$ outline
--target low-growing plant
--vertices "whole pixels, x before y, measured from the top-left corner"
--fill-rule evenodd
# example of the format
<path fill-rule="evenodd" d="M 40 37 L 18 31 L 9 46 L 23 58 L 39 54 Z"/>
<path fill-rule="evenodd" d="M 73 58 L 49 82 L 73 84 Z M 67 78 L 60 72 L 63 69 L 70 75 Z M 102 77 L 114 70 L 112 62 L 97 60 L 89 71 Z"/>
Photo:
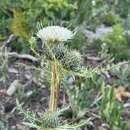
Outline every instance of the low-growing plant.
<path fill-rule="evenodd" d="M 107 64 L 109 64 L 113 62 L 114 60 L 113 56 L 109 53 L 109 49 L 107 45 L 104 43 L 101 45 L 101 51 L 99 53 L 100 58 L 102 59 L 102 63 Z"/>
<path fill-rule="evenodd" d="M 93 72 L 89 75 L 91 77 L 85 78 L 87 77 L 77 76 L 72 80 L 74 80 L 73 82 L 75 83 L 71 84 L 67 83 L 67 78 L 64 82 L 64 86 L 66 90 L 67 94 L 68 95 L 71 107 L 72 107 L 74 117 L 75 116 L 80 116 L 80 113 L 84 112 L 89 108 L 91 107 L 93 101 L 94 101 L 96 93 L 95 93 L 96 91 L 102 83 L 103 81 L 103 77 L 99 77 L 99 75 L 94 72 Z M 71 78 L 73 78 L 72 76 Z M 88 72 L 89 74 L 89 71 Z"/>
<path fill-rule="evenodd" d="M 115 8 L 116 11 L 121 17 L 126 18 L 128 14 L 129 6 L 129 0 L 126 0 L 122 1 L 118 0 L 116 5 Z"/>
<path fill-rule="evenodd" d="M 123 123 L 122 118 L 123 107 L 122 104 L 117 101 L 115 97 L 114 88 L 110 86 L 106 86 L 103 84 L 101 88 L 102 96 L 102 98 L 100 108 L 100 113 L 105 122 L 107 122 L 109 126 L 109 129 L 114 130 L 126 130 L 125 127 L 125 123 Z"/>
<path fill-rule="evenodd" d="M 120 17 L 112 12 L 108 12 L 110 13 L 107 12 L 106 14 L 103 15 L 101 19 L 102 19 L 103 24 L 105 24 L 107 26 L 113 26 L 113 25 L 121 22 L 121 21 Z"/>
<path fill-rule="evenodd" d="M 12 20 L 11 30 L 13 33 L 13 34 L 26 40 L 30 38 L 29 33 L 29 29 L 27 25 L 27 19 L 24 13 L 20 11 L 14 9 L 13 12 L 14 18 Z"/>
<path fill-rule="evenodd" d="M 128 43 L 126 38 L 125 31 L 122 25 L 118 24 L 116 25 L 114 25 L 113 28 L 113 32 L 109 34 L 104 38 L 103 37 L 103 42 L 106 43 L 109 48 L 109 53 L 110 51 L 111 55 L 112 53 L 116 61 L 124 60 L 125 59 L 129 59 L 130 57 L 129 49 L 130 47 Z"/>
<path fill-rule="evenodd" d="M 64 114 L 62 113 L 68 109 L 69 108 L 65 108 L 58 111 L 57 112 L 49 113 L 46 112 L 43 116 L 41 113 L 40 117 L 35 113 L 30 111 L 26 111 L 22 108 L 22 104 L 19 103 L 17 99 L 16 101 L 17 105 L 17 109 L 20 113 L 21 114 L 23 115 L 26 120 L 22 123 L 25 125 L 30 127 L 31 128 L 36 128 L 38 130 L 49 130 L 47 129 L 56 130 L 60 130 L 61 128 L 67 130 L 75 130 L 77 126 L 78 127 L 80 126 L 76 125 L 74 126 L 68 125 L 64 125 L 60 124 L 59 119 L 58 117 L 62 114 Z M 82 123 L 81 126 L 83 125 Z"/>
<path fill-rule="evenodd" d="M 83 49 L 81 48 L 85 45 L 86 41 L 85 33 L 82 31 L 78 31 L 75 35 L 71 42 L 70 41 L 69 47 L 71 47 L 73 49 Z"/>
<path fill-rule="evenodd" d="M 2 9 L 1 5 L 2 7 L 2 3 L 0 6 L 0 40 L 2 40 L 6 38 L 6 35 L 9 35 L 9 28 L 11 21 L 11 16 L 10 18 L 11 14 L 9 13 L 8 12 L 4 6 L 4 4 Z"/>
<path fill-rule="evenodd" d="M 124 67 L 120 66 L 116 68 L 111 70 L 112 75 L 116 78 L 111 82 L 116 86 L 121 86 L 128 87 L 129 89 L 130 85 L 130 70 L 128 65 L 127 65 Z"/>
<path fill-rule="evenodd" d="M 4 130 L 8 130 L 8 128 L 9 127 L 5 126 L 4 122 L 0 120 L 0 129 Z"/>

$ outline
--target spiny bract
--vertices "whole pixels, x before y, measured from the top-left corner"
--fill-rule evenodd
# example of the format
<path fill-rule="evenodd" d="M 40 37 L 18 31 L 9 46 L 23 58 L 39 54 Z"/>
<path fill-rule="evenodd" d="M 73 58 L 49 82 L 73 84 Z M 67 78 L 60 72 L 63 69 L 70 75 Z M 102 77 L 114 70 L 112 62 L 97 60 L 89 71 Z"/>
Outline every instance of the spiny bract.
<path fill-rule="evenodd" d="M 66 69 L 69 69 L 75 71 L 79 68 L 80 68 L 82 60 L 80 53 L 74 50 L 75 51 L 71 51 L 67 53 L 61 61 L 63 65 Z"/>

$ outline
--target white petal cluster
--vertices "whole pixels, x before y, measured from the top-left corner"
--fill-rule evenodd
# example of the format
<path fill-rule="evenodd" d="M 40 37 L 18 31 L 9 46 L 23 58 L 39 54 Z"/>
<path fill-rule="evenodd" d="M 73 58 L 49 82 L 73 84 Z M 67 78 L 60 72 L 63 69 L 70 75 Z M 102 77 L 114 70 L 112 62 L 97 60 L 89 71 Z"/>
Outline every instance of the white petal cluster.
<path fill-rule="evenodd" d="M 50 26 L 46 27 L 42 29 L 40 29 L 37 33 L 37 37 L 40 38 L 43 42 L 47 41 L 45 42 L 53 42 L 57 41 L 58 42 L 62 42 L 66 41 L 70 39 L 72 39 L 73 35 L 72 31 L 71 31 L 66 28 L 58 26 Z"/>
<path fill-rule="evenodd" d="M 96 1 L 94 0 L 92 0 L 92 5 L 95 6 L 96 5 Z"/>

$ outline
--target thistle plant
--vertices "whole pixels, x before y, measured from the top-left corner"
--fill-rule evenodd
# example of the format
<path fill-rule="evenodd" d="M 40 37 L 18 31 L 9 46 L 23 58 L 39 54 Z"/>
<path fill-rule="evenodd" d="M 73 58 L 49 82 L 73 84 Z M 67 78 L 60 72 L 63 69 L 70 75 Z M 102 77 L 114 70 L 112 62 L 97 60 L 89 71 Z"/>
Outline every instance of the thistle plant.
<path fill-rule="evenodd" d="M 51 112 L 53 112 L 57 110 L 57 105 L 59 92 L 60 86 L 60 73 L 58 72 L 59 68 L 59 61 L 57 60 L 60 60 L 62 64 L 64 58 L 67 53 L 67 49 L 66 51 L 64 51 L 65 49 L 64 47 L 62 48 L 61 49 L 59 44 L 64 44 L 67 40 L 72 39 L 73 35 L 73 33 L 69 30 L 65 28 L 57 26 L 49 26 L 39 30 L 37 33 L 37 37 L 41 39 L 42 43 L 43 44 L 45 48 L 47 53 L 46 57 L 47 57 L 49 62 L 51 65 L 51 85 L 50 89 L 51 93 L 50 95 L 49 110 Z M 49 58 L 48 56 L 49 54 Z"/>
<path fill-rule="evenodd" d="M 45 113 L 43 119 L 43 127 L 48 128 L 56 128 L 59 126 L 58 121 L 58 115 L 54 113 L 57 113 L 58 102 L 60 87 L 60 85 L 66 74 L 68 74 L 75 71 L 75 72 L 80 68 L 81 64 L 81 57 L 80 53 L 75 50 L 72 50 L 66 47 L 65 43 L 66 43 L 73 38 L 74 34 L 74 33 L 66 28 L 58 26 L 49 26 L 42 29 L 40 28 L 36 35 L 37 37 L 37 38 L 41 39 L 42 44 L 42 48 L 43 52 L 42 54 L 37 53 L 34 47 L 35 47 L 36 44 L 34 43 L 36 42 L 35 38 L 32 38 L 30 42 L 32 51 L 38 56 L 40 56 L 42 62 L 43 58 L 44 59 L 46 66 L 44 69 L 49 68 L 50 72 L 50 95 L 49 108 L 48 112 Z"/>

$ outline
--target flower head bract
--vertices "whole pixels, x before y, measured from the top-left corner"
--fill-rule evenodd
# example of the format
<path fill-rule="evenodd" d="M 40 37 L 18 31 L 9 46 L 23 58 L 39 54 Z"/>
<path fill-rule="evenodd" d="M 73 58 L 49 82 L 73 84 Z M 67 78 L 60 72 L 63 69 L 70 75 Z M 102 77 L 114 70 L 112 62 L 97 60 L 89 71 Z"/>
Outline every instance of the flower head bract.
<path fill-rule="evenodd" d="M 58 26 L 50 26 L 46 27 L 42 29 L 40 29 L 37 33 L 37 37 L 39 38 L 44 42 L 64 42 L 70 39 L 72 39 L 73 35 L 73 34 L 74 33 L 66 28 Z"/>

